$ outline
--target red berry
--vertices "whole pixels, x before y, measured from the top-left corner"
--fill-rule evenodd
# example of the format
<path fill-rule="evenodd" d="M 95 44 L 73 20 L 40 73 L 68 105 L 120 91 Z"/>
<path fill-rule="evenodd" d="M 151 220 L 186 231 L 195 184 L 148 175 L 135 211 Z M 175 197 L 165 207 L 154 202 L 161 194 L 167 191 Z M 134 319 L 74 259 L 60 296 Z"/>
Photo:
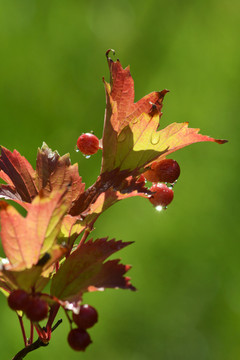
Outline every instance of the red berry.
<path fill-rule="evenodd" d="M 99 147 L 99 139 L 93 134 L 89 133 L 85 133 L 80 136 L 77 141 L 77 146 L 80 152 L 81 151 L 83 154 L 88 155 L 92 155 L 96 153 L 98 151 Z"/>
<path fill-rule="evenodd" d="M 73 312 L 73 320 L 79 328 L 86 329 L 92 327 L 98 320 L 98 314 L 95 308 L 89 305 L 85 304 L 80 306 L 80 310 L 79 314 L 74 314 Z"/>
<path fill-rule="evenodd" d="M 13 290 L 10 294 L 8 298 L 8 304 L 11 309 L 16 310 L 25 310 L 28 304 L 29 298 L 29 297 L 28 293 L 23 290 L 19 289 L 15 290 Z"/>
<path fill-rule="evenodd" d="M 157 206 L 162 206 L 164 207 L 170 204 L 173 199 L 174 195 L 174 193 L 172 189 L 168 187 L 166 186 L 168 185 L 161 183 L 157 183 L 159 184 L 155 184 L 149 189 L 153 192 L 155 192 L 149 199 L 152 204 L 156 207 Z"/>
<path fill-rule="evenodd" d="M 180 169 L 179 165 L 176 160 L 170 159 L 165 159 L 158 162 L 153 162 L 150 169 L 144 173 L 145 178 L 149 181 L 154 182 L 163 182 L 174 183 L 178 178 L 180 174 Z"/>
<path fill-rule="evenodd" d="M 145 182 L 146 180 L 144 175 L 142 173 L 137 180 L 137 183 L 141 183 L 145 184 Z"/>
<path fill-rule="evenodd" d="M 69 333 L 68 338 L 68 342 L 72 349 L 76 350 L 77 351 L 85 351 L 86 347 L 92 343 L 91 339 L 89 335 L 86 330 L 78 328 L 76 329 L 72 329 Z"/>
<path fill-rule="evenodd" d="M 36 296 L 33 296 L 29 298 L 29 299 L 27 307 L 25 311 L 27 317 L 32 321 L 37 322 L 42 320 L 46 318 L 48 314 L 48 305 L 46 301 Z"/>

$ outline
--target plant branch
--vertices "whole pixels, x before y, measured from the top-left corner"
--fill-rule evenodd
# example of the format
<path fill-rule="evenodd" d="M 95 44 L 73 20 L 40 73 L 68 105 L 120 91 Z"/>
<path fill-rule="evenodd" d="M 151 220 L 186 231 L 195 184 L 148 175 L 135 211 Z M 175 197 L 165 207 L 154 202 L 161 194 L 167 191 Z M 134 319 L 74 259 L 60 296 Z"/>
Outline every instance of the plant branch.
<path fill-rule="evenodd" d="M 54 304 L 50 311 L 50 313 L 46 327 L 47 337 L 49 341 L 51 337 L 52 327 L 51 329 L 54 320 L 59 310 L 60 306 L 59 304 Z"/>
<path fill-rule="evenodd" d="M 82 246 L 85 242 L 87 239 L 87 238 L 92 231 L 93 229 L 94 224 L 96 220 L 96 219 L 90 223 L 84 232 L 82 237 L 78 245 L 78 248 Z"/>
<path fill-rule="evenodd" d="M 18 318 L 19 320 L 22 333 L 24 342 L 24 345 L 27 346 L 27 339 L 24 326 L 22 318 L 22 316 L 18 315 Z"/>
<path fill-rule="evenodd" d="M 12 359 L 13 360 L 22 360 L 28 353 L 33 351 L 41 347 L 44 347 L 48 345 L 50 343 L 48 342 L 43 342 L 42 339 L 38 338 L 37 340 L 30 345 L 24 348 L 17 353 Z M 62 323 L 62 319 L 59 319 L 56 324 L 53 326 L 52 331 L 53 331 Z"/>
<path fill-rule="evenodd" d="M 32 321 L 30 323 L 30 337 L 28 342 L 30 346 L 33 342 L 34 332 L 34 327 Z"/>

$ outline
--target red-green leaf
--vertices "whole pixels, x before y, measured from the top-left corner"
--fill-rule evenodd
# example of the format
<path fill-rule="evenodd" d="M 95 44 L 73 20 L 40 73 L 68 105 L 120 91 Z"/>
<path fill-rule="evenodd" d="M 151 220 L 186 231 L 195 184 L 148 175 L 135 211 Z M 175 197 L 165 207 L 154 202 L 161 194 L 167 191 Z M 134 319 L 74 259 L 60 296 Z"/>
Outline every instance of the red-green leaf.
<path fill-rule="evenodd" d="M 84 216 L 84 217 L 93 213 L 93 209 L 99 208 L 98 204 L 101 204 L 102 212 L 114 203 L 119 200 L 123 199 L 127 197 L 136 196 L 141 196 L 146 197 L 146 195 L 151 193 L 145 186 L 145 182 L 139 182 L 139 176 L 128 176 L 132 173 L 125 170 L 120 172 L 119 169 L 115 169 L 109 172 L 106 172 L 100 175 L 95 183 L 84 192 L 74 204 L 71 209 L 70 212 L 71 215 L 75 216 L 80 214 Z M 94 216 L 91 216 L 91 221 L 89 217 L 84 219 L 83 224 L 89 224 L 93 220 Z M 100 214 L 98 209 L 97 213 Z"/>
<path fill-rule="evenodd" d="M 80 297 L 83 292 L 91 291 L 95 288 L 96 289 L 108 287 L 123 287 L 127 289 L 134 289 L 129 282 L 129 279 L 125 280 L 123 275 L 129 268 L 125 267 L 123 272 L 123 267 L 116 262 L 110 264 L 103 262 L 112 254 L 130 244 L 130 242 L 124 243 L 121 241 L 111 240 L 107 241 L 107 238 L 102 238 L 94 241 L 91 239 L 76 250 L 70 255 L 54 277 L 53 277 L 51 289 L 51 294 L 62 300 L 68 300 L 76 297 Z M 110 266 L 110 274 L 106 275 L 106 269 Z"/>
<path fill-rule="evenodd" d="M 187 122 L 183 123 L 173 123 L 168 126 L 160 131 L 156 132 L 155 138 L 159 140 L 159 149 L 164 148 L 168 149 L 164 152 L 164 157 L 186 146 L 199 142 L 215 142 L 219 144 L 223 144 L 227 142 L 227 140 L 223 140 L 215 139 L 205 135 L 202 135 L 198 133 L 200 129 L 188 128 L 188 123 Z"/>
<path fill-rule="evenodd" d="M 41 149 L 38 149 L 37 162 L 37 170 L 33 170 L 31 166 L 26 159 L 19 154 L 15 149 L 12 154 L 12 152 L 2 146 L 2 154 L 0 158 L 0 177 L 8 184 L 0 184 L 0 198 L 13 200 L 19 203 L 28 210 L 28 205 L 25 203 L 30 203 L 40 190 L 47 197 L 51 192 L 63 189 L 64 188 L 68 188 L 68 192 L 66 195 L 67 201 L 69 201 L 69 208 L 71 204 L 78 200 L 84 190 L 85 185 L 83 184 L 78 172 L 78 164 L 71 165 L 69 154 L 60 157 L 57 151 L 53 151 L 44 143 Z"/>
<path fill-rule="evenodd" d="M 45 278 L 43 283 L 42 284 L 41 288 L 37 287 L 36 288 L 36 284 L 40 279 L 40 277 L 43 281 L 43 278 L 41 278 L 41 271 L 42 271 L 41 267 L 34 266 L 34 267 L 27 269 L 17 271 L 13 269 L 9 270 L 8 270 L 4 268 L 0 271 L 1 276 L 3 277 L 6 283 L 11 290 L 15 289 L 20 288 L 28 292 L 32 292 L 31 291 L 34 286 L 36 290 L 39 291 L 46 285 L 49 280 L 49 279 Z"/>
<path fill-rule="evenodd" d="M 210 137 L 198 134 L 198 129 L 187 129 L 187 123 L 179 124 L 175 123 L 158 132 L 159 123 L 159 119 L 162 115 L 161 111 L 163 98 L 168 91 L 155 92 L 148 95 L 143 98 L 134 104 L 134 86 L 129 67 L 123 69 L 119 61 L 113 62 L 108 56 L 108 62 L 110 70 L 110 84 L 105 83 L 107 104 L 106 108 L 103 138 L 103 148 L 102 173 L 116 169 L 133 171 L 139 170 L 140 173 L 145 166 L 162 155 L 164 156 L 183 147 L 196 142 L 207 141 L 216 142 L 222 144 L 226 140 L 216 140 Z"/>
<path fill-rule="evenodd" d="M 0 261 L 0 277 L 2 281 L 0 283 L 0 287 L 1 287 L 10 291 L 14 289 L 20 288 L 28 292 L 32 292 L 33 287 L 35 291 L 42 291 L 49 281 L 52 273 L 55 269 L 54 263 L 60 260 L 66 253 L 68 249 L 60 245 L 56 244 L 49 251 L 49 252 L 44 254 L 38 262 L 37 264 L 28 269 L 24 269 L 20 266 L 13 265 L 4 263 Z"/>
<path fill-rule="evenodd" d="M 21 199 L 22 201 L 31 202 L 33 198 L 37 195 L 38 191 L 35 183 L 36 174 L 31 165 L 28 161 L 15 150 L 12 152 L 5 148 L 1 146 L 0 169 L 3 171 L 0 171 L 0 177 L 5 181 L 11 186 L 14 185 L 16 192 L 13 196 Z M 5 187 L 0 184 L 0 196 L 3 197 Z M 11 199 L 11 195 L 9 194 L 9 195 Z"/>
<path fill-rule="evenodd" d="M 132 268 L 128 265 L 124 265 L 119 263 L 119 259 L 114 259 L 116 260 L 111 260 L 104 263 L 101 269 L 92 280 L 92 282 L 95 285 L 89 286 L 88 291 L 93 291 L 100 290 L 106 288 L 113 288 L 118 289 L 116 288 L 129 289 L 135 291 L 136 289 L 130 282 L 130 278 L 128 277 L 124 277 L 124 274 Z"/>
<path fill-rule="evenodd" d="M 61 192 L 53 193 L 47 198 L 43 197 L 41 194 L 35 198 L 31 204 L 29 204 L 29 210 L 26 218 L 21 216 L 14 207 L 4 202 L 0 202 L 1 230 L 2 245 L 6 255 L 12 265 L 19 266 L 23 269 L 32 267 L 32 265 L 36 264 L 41 256 L 51 248 L 55 242 L 60 229 L 62 220 L 67 210 L 67 205 L 64 200 L 64 194 L 62 190 Z"/>
<path fill-rule="evenodd" d="M 58 241 L 66 243 L 69 247 L 70 248 L 72 247 L 75 241 L 79 235 L 83 232 L 87 225 L 87 222 L 82 220 L 78 216 L 74 216 L 74 217 L 68 214 L 63 219 L 59 235 L 58 236 Z"/>
<path fill-rule="evenodd" d="M 0 198 L 3 198 L 7 200 L 13 200 L 20 203 L 20 204 L 22 203 L 22 199 L 18 192 L 17 191 L 15 187 L 15 186 L 5 184 L 1 184 L 0 187 Z"/>
<path fill-rule="evenodd" d="M 47 195 L 54 190 L 58 190 L 68 186 L 69 190 L 67 196 L 72 202 L 76 201 L 83 192 L 84 190 L 84 185 L 80 176 L 78 172 L 78 164 L 71 165 L 70 157 L 68 153 L 63 156 L 61 158 L 57 151 L 53 151 L 44 143 L 41 149 L 38 149 L 37 161 L 37 165 L 38 189 L 44 189 L 44 193 Z"/>

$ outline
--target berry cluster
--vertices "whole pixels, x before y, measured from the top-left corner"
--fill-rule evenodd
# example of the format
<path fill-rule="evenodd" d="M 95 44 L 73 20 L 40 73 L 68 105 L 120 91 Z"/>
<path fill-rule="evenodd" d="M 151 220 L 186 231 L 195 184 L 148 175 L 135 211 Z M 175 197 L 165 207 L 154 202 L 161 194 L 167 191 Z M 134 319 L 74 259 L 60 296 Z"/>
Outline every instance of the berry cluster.
<path fill-rule="evenodd" d="M 73 321 L 77 326 L 77 328 L 71 329 L 71 330 L 68 335 L 68 342 L 71 348 L 77 351 L 85 351 L 86 347 L 92 343 L 90 336 L 86 330 L 87 329 L 92 327 L 98 320 L 98 314 L 96 310 L 96 309 L 89 305 L 80 305 L 80 310 L 79 314 L 77 314 L 73 313 Z"/>
<path fill-rule="evenodd" d="M 18 289 L 12 291 L 8 297 L 8 304 L 11 309 L 17 311 L 22 311 L 26 314 L 27 318 L 33 322 L 38 322 L 44 319 L 48 316 L 48 309 L 49 311 L 48 303 L 37 295 L 35 294 L 29 294 L 22 289 Z M 90 336 L 86 330 L 94 325 L 98 320 L 98 314 L 95 308 L 91 306 L 87 305 L 81 305 L 79 314 L 73 314 L 72 318 L 74 323 L 77 325 L 77 328 L 71 330 L 68 335 L 68 342 L 72 349 L 79 351 L 84 351 L 88 345 L 92 343 Z"/>
<path fill-rule="evenodd" d="M 20 310 L 24 312 L 29 319 L 34 322 L 38 322 L 44 319 L 48 316 L 48 309 L 49 311 L 48 303 L 43 299 L 37 295 L 33 294 L 29 294 L 23 290 L 21 289 L 16 289 L 18 290 L 13 290 L 8 297 L 8 304 L 11 309 L 16 311 Z"/>
<path fill-rule="evenodd" d="M 149 199 L 152 204 L 156 207 L 162 207 L 164 208 L 172 202 L 174 194 L 172 187 L 178 178 L 180 174 L 180 169 L 179 165 L 176 160 L 170 159 L 165 159 L 158 162 L 153 162 L 150 167 L 143 175 L 147 181 L 154 183 L 150 188 L 153 193 Z M 171 187 L 167 187 L 166 183 L 170 183 Z"/>
<path fill-rule="evenodd" d="M 86 347 L 92 343 L 90 336 L 86 330 L 90 328 L 97 323 L 98 319 L 98 314 L 95 308 L 89 305 L 85 304 L 80 306 L 80 310 L 78 314 L 73 313 L 72 320 L 77 326 L 77 328 L 71 329 L 68 335 L 68 342 L 72 349 L 79 351 L 85 351 Z M 21 289 L 17 289 L 12 291 L 8 297 L 8 304 L 11 309 L 17 311 L 23 311 L 26 315 L 29 320 L 33 322 L 38 322 L 47 318 L 49 309 L 48 303 L 43 299 L 36 294 L 29 294 L 25 291 Z"/>

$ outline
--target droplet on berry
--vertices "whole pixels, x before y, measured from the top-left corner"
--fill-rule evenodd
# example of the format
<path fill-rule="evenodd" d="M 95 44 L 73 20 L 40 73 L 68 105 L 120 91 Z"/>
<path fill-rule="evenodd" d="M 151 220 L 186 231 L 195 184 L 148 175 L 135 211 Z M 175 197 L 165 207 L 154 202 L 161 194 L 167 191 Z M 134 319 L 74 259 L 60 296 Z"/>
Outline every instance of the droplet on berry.
<path fill-rule="evenodd" d="M 155 182 L 163 182 L 174 183 L 178 178 L 180 174 L 180 169 L 179 165 L 176 160 L 170 159 L 165 159 L 158 162 L 154 162 L 151 164 L 151 168 L 148 170 L 143 174 L 148 181 Z"/>
<path fill-rule="evenodd" d="M 13 310 L 25 310 L 28 304 L 29 298 L 29 294 L 23 290 L 19 289 L 15 289 L 17 290 L 13 290 L 8 297 L 8 303 L 9 307 Z"/>
<path fill-rule="evenodd" d="M 161 207 L 165 207 L 171 203 L 173 199 L 174 195 L 173 189 L 166 186 L 168 185 L 161 183 L 157 183 L 159 184 L 154 184 L 150 189 L 150 190 L 155 193 L 149 197 L 150 202 L 156 207 L 161 206 Z"/>
<path fill-rule="evenodd" d="M 83 329 L 79 328 L 75 329 L 73 329 L 69 332 L 68 337 L 68 342 L 71 348 L 77 351 L 85 351 L 86 347 L 90 345 L 92 342 L 90 337 L 87 331 Z"/>
<path fill-rule="evenodd" d="M 164 209 L 165 209 L 167 208 L 160 205 L 158 205 L 155 207 L 156 211 L 160 212 Z"/>
<path fill-rule="evenodd" d="M 48 309 L 49 309 L 48 305 L 46 301 L 36 296 L 33 296 L 29 298 L 29 299 L 27 307 L 25 311 L 27 317 L 32 321 L 37 322 L 42 320 L 46 318 L 48 314 Z"/>
<path fill-rule="evenodd" d="M 98 320 L 98 314 L 95 308 L 89 305 L 85 304 L 80 306 L 80 310 L 79 314 L 77 314 L 73 313 L 73 320 L 79 328 L 86 329 L 92 327 Z"/>
<path fill-rule="evenodd" d="M 90 133 L 84 133 L 78 138 L 77 142 L 77 146 L 79 150 L 80 151 L 85 155 L 89 156 L 94 154 L 98 151 L 99 147 L 99 140 L 94 134 Z"/>

